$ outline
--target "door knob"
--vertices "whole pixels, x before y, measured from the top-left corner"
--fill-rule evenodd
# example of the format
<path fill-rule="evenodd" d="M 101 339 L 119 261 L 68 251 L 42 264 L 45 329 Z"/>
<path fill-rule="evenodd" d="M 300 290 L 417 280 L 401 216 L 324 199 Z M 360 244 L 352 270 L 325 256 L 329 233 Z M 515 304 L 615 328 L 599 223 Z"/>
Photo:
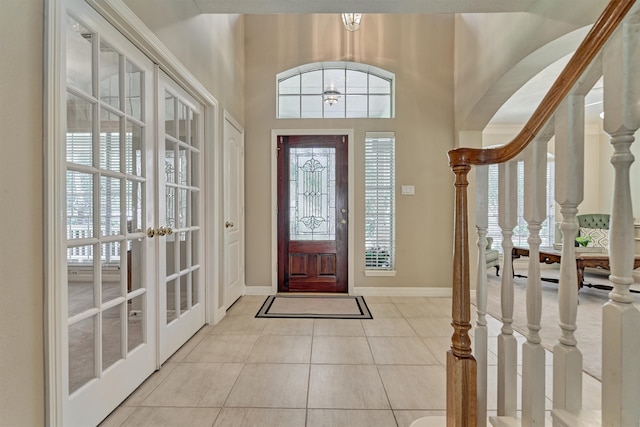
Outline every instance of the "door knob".
<path fill-rule="evenodd" d="M 225 228 L 229 228 L 234 226 L 235 225 L 231 222 L 227 221 L 225 223 Z"/>
<path fill-rule="evenodd" d="M 148 237 L 153 238 L 155 235 L 155 230 L 151 227 L 149 227 L 146 234 L 147 234 Z"/>

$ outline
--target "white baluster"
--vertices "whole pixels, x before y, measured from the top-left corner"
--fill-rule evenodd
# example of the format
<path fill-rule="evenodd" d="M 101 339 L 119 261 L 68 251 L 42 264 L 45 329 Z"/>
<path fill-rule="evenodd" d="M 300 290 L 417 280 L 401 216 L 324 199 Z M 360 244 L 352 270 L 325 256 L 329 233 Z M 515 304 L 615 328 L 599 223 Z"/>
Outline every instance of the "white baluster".
<path fill-rule="evenodd" d="M 475 168 L 476 174 L 476 221 L 478 256 L 476 294 L 477 318 L 475 333 L 475 349 L 474 353 L 477 363 L 477 427 L 485 427 L 487 420 L 487 369 L 488 331 L 486 318 L 487 308 L 487 284 L 486 251 L 487 241 L 486 237 L 488 225 L 488 166 L 479 166 Z"/>
<path fill-rule="evenodd" d="M 604 128 L 614 149 L 611 161 L 615 171 L 613 197 L 609 232 L 610 280 L 615 288 L 609 295 L 610 299 L 603 308 L 602 370 L 603 374 L 602 401 L 602 426 L 638 426 L 640 417 L 640 406 L 637 399 L 640 394 L 640 374 L 638 368 L 638 355 L 640 351 L 640 312 L 633 304 L 634 298 L 629 291 L 629 285 L 633 283 L 634 233 L 629 171 L 634 158 L 630 150 L 634 135 L 640 124 L 640 46 L 640 27 L 636 16 L 636 23 L 626 23 L 609 41 L 605 48 L 604 75 L 604 103 L 605 115 Z"/>
<path fill-rule="evenodd" d="M 578 412 L 582 406 L 582 357 L 575 338 L 578 296 L 578 284 L 576 268 L 574 243 L 578 230 L 576 215 L 578 205 L 583 201 L 584 171 L 584 95 L 570 95 L 559 108 L 555 116 L 556 138 L 556 180 L 555 197 L 560 206 L 563 219 L 560 226 L 563 240 L 558 295 L 561 335 L 558 343 L 554 348 L 553 373 L 553 408 L 558 409 L 565 409 L 572 412 Z"/>
<path fill-rule="evenodd" d="M 546 216 L 546 199 L 547 143 L 548 137 L 536 138 L 527 149 L 525 153 L 524 168 L 524 217 L 528 224 L 529 234 L 528 242 L 529 246 L 529 259 L 527 281 L 526 299 L 528 334 L 527 341 L 523 344 L 522 389 L 522 426 L 545 426 L 545 350 L 541 343 L 539 332 L 541 328 L 542 298 L 539 256 L 539 248 L 541 243 L 540 234 L 541 225 Z"/>
<path fill-rule="evenodd" d="M 498 339 L 498 416 L 516 416 L 517 404 L 517 341 L 513 334 L 512 324 L 513 320 L 514 295 L 513 284 L 513 271 L 511 257 L 513 245 L 512 236 L 517 220 L 517 161 L 510 161 L 499 165 L 499 224 L 501 228 L 503 237 L 502 245 L 503 249 L 503 273 L 501 283 L 501 291 L 502 329 Z"/>

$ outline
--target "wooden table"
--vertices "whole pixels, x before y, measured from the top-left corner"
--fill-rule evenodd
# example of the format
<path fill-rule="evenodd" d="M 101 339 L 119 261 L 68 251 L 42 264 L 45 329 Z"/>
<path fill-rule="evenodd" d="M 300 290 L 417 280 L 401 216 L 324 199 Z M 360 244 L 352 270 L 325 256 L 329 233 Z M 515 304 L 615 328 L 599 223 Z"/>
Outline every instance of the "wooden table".
<path fill-rule="evenodd" d="M 609 261 L 609 256 L 607 252 L 575 252 L 578 283 L 578 290 L 584 286 L 600 289 L 611 290 L 612 287 L 605 285 L 584 284 L 584 270 L 586 267 L 595 268 L 601 268 L 606 270 L 610 270 Z M 562 252 L 547 248 L 541 248 L 539 252 L 539 262 L 548 264 L 561 263 Z M 529 248 L 521 247 L 513 247 L 512 252 L 512 267 L 513 265 L 513 260 L 524 256 L 529 257 Z M 640 268 L 640 256 L 635 256 L 633 269 Z M 557 283 L 558 279 L 541 279 L 543 280 Z M 514 274 L 514 276 L 521 277 L 527 277 L 523 276 Z"/>

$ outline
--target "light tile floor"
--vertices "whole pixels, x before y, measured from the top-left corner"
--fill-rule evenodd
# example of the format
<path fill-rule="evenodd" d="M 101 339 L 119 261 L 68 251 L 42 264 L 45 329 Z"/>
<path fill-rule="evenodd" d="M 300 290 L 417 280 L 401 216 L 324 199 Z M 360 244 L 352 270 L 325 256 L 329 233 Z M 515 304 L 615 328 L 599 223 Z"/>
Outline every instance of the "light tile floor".
<path fill-rule="evenodd" d="M 445 356 L 450 344 L 450 320 L 451 300 L 447 298 L 399 297 L 366 297 L 374 320 L 286 319 L 258 319 L 254 317 L 266 297 L 244 296 L 231 309 L 218 325 L 204 327 L 178 351 L 100 425 L 104 427 L 124 426 L 293 427 L 347 426 L 352 427 L 408 427 L 415 419 L 428 415 L 445 416 L 446 385 Z M 599 382 L 585 375 L 585 408 L 599 403 Z M 496 387 L 489 384 L 489 411 L 495 413 Z M 500 331 L 500 322 L 489 318 L 489 335 L 496 337 Z M 495 365 L 497 361 L 495 346 L 490 346 L 489 363 Z M 489 377 L 495 378 L 496 366 L 489 366 Z"/>

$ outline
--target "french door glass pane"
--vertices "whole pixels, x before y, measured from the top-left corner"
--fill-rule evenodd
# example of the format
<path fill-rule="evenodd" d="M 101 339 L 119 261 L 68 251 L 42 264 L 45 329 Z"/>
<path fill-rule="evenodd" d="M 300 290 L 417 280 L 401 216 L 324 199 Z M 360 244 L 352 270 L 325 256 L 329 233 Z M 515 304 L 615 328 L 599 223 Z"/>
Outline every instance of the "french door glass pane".
<path fill-rule="evenodd" d="M 177 280 L 172 280 L 167 282 L 166 287 L 166 323 L 168 324 L 177 318 L 177 307 L 176 303 L 177 287 Z"/>
<path fill-rule="evenodd" d="M 96 335 L 97 316 L 92 316 L 75 323 L 69 326 L 68 331 L 69 379 L 69 395 L 92 379 L 96 377 L 96 355 L 95 353 L 96 343 L 95 339 Z"/>
<path fill-rule="evenodd" d="M 128 312 L 127 319 L 127 341 L 128 353 L 144 342 L 144 334 L 143 336 L 144 327 L 145 311 L 143 295 L 140 295 L 129 300 L 127 307 Z"/>
<path fill-rule="evenodd" d="M 175 98 L 169 92 L 165 92 L 165 134 L 176 137 L 175 120 Z"/>
<path fill-rule="evenodd" d="M 143 244 L 144 240 L 140 239 L 136 239 L 132 240 L 128 240 L 127 244 L 128 248 L 127 253 L 127 292 L 133 292 L 143 287 L 142 280 L 142 266 L 144 262 L 143 253 Z"/>
<path fill-rule="evenodd" d="M 126 120 L 125 125 L 125 173 L 131 175 L 142 176 L 142 150 L 143 132 L 141 126 Z"/>
<path fill-rule="evenodd" d="M 178 189 L 179 198 L 178 200 L 179 218 L 178 227 L 183 228 L 187 226 L 187 207 L 188 209 L 187 203 L 188 199 L 187 198 L 188 191 L 185 189 Z"/>
<path fill-rule="evenodd" d="M 68 286 L 68 313 L 69 317 L 76 315 L 94 307 L 94 260 L 93 255 L 94 249 L 93 245 L 86 245 L 84 246 L 73 246 L 67 248 L 67 264 Z"/>
<path fill-rule="evenodd" d="M 191 261 L 192 265 L 197 265 L 200 263 L 199 254 L 199 231 L 195 231 L 191 232 Z"/>
<path fill-rule="evenodd" d="M 121 234 L 120 222 L 121 223 L 120 187 L 121 179 L 102 176 L 100 181 L 101 231 L 101 236 L 108 236 Z"/>
<path fill-rule="evenodd" d="M 175 148 L 175 144 L 170 140 L 165 140 L 165 166 L 164 164 L 165 171 L 165 179 L 167 183 L 175 183 L 176 181 L 175 175 L 176 171 Z"/>
<path fill-rule="evenodd" d="M 299 148 L 291 147 L 290 152 L 290 189 L 290 240 L 335 240 L 335 148 Z"/>
<path fill-rule="evenodd" d="M 196 226 L 200 224 L 199 219 L 199 201 L 200 191 L 192 191 L 191 194 L 190 219 L 190 225 Z"/>
<path fill-rule="evenodd" d="M 176 243 L 174 238 L 175 234 L 174 235 L 166 237 L 166 275 L 169 276 L 175 274 L 177 271 L 177 267 L 175 261 L 175 257 Z"/>
<path fill-rule="evenodd" d="M 167 186 L 166 189 L 166 223 L 168 227 L 174 228 L 176 227 L 175 218 L 175 188 Z"/>
<path fill-rule="evenodd" d="M 181 312 L 186 312 L 190 308 L 191 304 L 188 293 L 188 287 L 190 280 L 190 273 L 180 277 L 180 308 Z"/>
<path fill-rule="evenodd" d="M 114 50 L 111 46 L 103 41 L 100 42 L 99 57 L 100 97 L 101 101 L 114 107 L 120 110 L 120 54 Z"/>
<path fill-rule="evenodd" d="M 178 149 L 178 184 L 183 185 L 188 185 L 188 160 L 189 156 L 188 149 L 183 146 L 179 146 Z"/>
<path fill-rule="evenodd" d="M 180 141 L 187 142 L 187 130 L 189 127 L 189 122 L 188 107 L 179 101 L 178 106 L 178 138 Z"/>
<path fill-rule="evenodd" d="M 180 271 L 187 269 L 190 265 L 189 253 L 188 249 L 190 249 L 190 232 L 179 232 L 180 258 Z"/>
<path fill-rule="evenodd" d="M 100 124 L 101 130 L 100 134 L 99 157 L 100 162 L 99 167 L 105 170 L 120 171 L 120 119 L 117 115 L 113 114 L 106 110 L 101 109 L 100 120 Z"/>
<path fill-rule="evenodd" d="M 188 110 L 191 118 L 190 122 L 191 126 L 189 146 L 190 145 L 195 148 L 199 148 L 199 132 L 198 128 L 199 122 L 199 115 L 193 112 L 193 110 Z"/>
<path fill-rule="evenodd" d="M 71 94 L 67 94 L 67 123 L 66 146 L 66 161 L 72 163 L 91 166 L 93 165 L 93 112 L 94 104 L 84 99 Z"/>
<path fill-rule="evenodd" d="M 122 325 L 123 303 L 102 312 L 102 369 L 103 371 L 122 358 L 122 350 L 121 346 L 122 340 Z"/>
<path fill-rule="evenodd" d="M 192 306 L 194 306 L 198 304 L 200 300 L 199 297 L 199 286 L 200 270 L 199 268 L 195 270 L 194 270 L 191 275 L 191 290 Z"/>
<path fill-rule="evenodd" d="M 82 24 L 71 17 L 67 17 L 66 40 L 66 74 L 67 84 L 76 88 L 88 94 L 93 95 L 92 75 L 93 71 L 92 50 L 92 42 L 94 35 L 85 27 Z"/>
<path fill-rule="evenodd" d="M 125 206 L 127 222 L 127 233 L 133 233 L 144 229 L 142 220 L 143 216 L 143 206 L 142 193 L 144 184 L 142 182 L 127 180 L 126 183 L 125 196 L 126 206 Z"/>
<path fill-rule="evenodd" d="M 127 60 L 125 71 L 125 107 L 124 109 L 126 114 L 138 120 L 142 120 L 142 90 L 144 73 L 136 65 L 128 61 Z"/>
<path fill-rule="evenodd" d="M 93 200 L 94 186 L 93 181 L 94 175 L 87 173 L 67 170 L 67 239 L 80 239 L 93 237 L 94 233 L 93 214 Z"/>
<path fill-rule="evenodd" d="M 122 296 L 121 279 L 121 271 L 124 263 L 121 262 L 120 250 L 121 246 L 120 242 L 106 242 L 101 245 L 101 270 L 102 292 L 102 303 L 106 302 L 118 297 Z"/>

